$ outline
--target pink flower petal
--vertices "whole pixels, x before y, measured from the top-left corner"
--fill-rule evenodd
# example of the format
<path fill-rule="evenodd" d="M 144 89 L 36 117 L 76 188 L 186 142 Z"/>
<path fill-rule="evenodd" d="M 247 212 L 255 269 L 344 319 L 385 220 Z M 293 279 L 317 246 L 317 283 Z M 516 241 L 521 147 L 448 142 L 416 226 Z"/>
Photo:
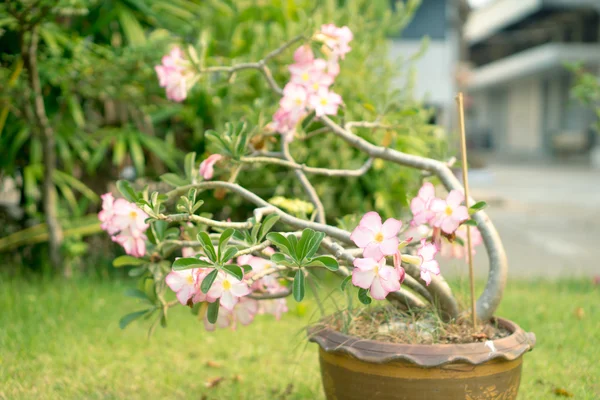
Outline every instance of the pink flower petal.
<path fill-rule="evenodd" d="M 366 213 L 362 218 L 358 226 L 364 227 L 370 230 L 375 233 L 380 232 L 382 225 L 382 221 L 380 215 L 376 212 L 372 211 Z"/>
<path fill-rule="evenodd" d="M 447 204 L 451 207 L 454 208 L 458 207 L 464 200 L 464 195 L 461 191 L 457 190 L 451 190 L 446 199 Z"/>
<path fill-rule="evenodd" d="M 389 292 L 385 289 L 381 283 L 381 281 L 379 278 L 375 278 L 372 283 L 370 290 L 371 297 L 378 300 L 384 300 Z"/>
<path fill-rule="evenodd" d="M 365 271 L 355 268 L 352 272 L 352 281 L 353 285 L 365 289 L 369 289 L 375 277 L 374 271 L 365 270 Z"/>
<path fill-rule="evenodd" d="M 399 240 L 396 236 L 391 238 L 385 239 L 384 241 L 380 243 L 379 248 L 379 249 L 382 254 L 387 256 L 395 254 L 398 250 Z"/>
<path fill-rule="evenodd" d="M 374 233 L 369 229 L 363 226 L 359 226 L 355 228 L 350 237 L 351 240 L 360 248 L 365 248 L 370 243 L 374 241 Z"/>
<path fill-rule="evenodd" d="M 231 311 L 238 301 L 238 298 L 234 296 L 233 295 L 230 291 L 223 291 L 223 293 L 221 297 L 220 298 L 220 305 L 226 309 L 230 311 Z"/>
<path fill-rule="evenodd" d="M 393 218 L 389 218 L 383 223 L 382 227 L 381 232 L 384 236 L 387 240 L 387 238 L 396 237 L 399 233 L 402 226 L 402 222 L 399 220 Z"/>
<path fill-rule="evenodd" d="M 459 206 L 453 210 L 452 218 L 459 221 L 464 221 L 468 219 L 469 215 L 468 210 L 466 206 Z"/>
<path fill-rule="evenodd" d="M 447 206 L 447 204 L 445 200 L 434 198 L 431 202 L 430 206 L 430 210 L 436 213 L 444 212 Z"/>
<path fill-rule="evenodd" d="M 353 265 L 357 268 L 364 271 L 370 271 L 374 269 L 374 267 L 378 265 L 378 264 L 377 260 L 370 258 L 355 258 L 353 262 Z"/>
<path fill-rule="evenodd" d="M 441 224 L 440 226 L 442 230 L 443 231 L 448 234 L 452 233 L 457 229 L 459 225 L 459 221 L 455 220 L 450 217 L 443 219 Z"/>
<path fill-rule="evenodd" d="M 381 260 L 384 256 L 384 254 L 381 249 L 380 244 L 376 242 L 372 242 L 364 249 L 363 253 L 363 257 L 373 259 L 377 261 Z"/>
<path fill-rule="evenodd" d="M 426 282 L 426 286 L 428 286 L 431 282 L 431 277 L 430 273 L 424 270 L 421 270 L 421 275 L 420 273 L 421 279 L 422 279 Z"/>

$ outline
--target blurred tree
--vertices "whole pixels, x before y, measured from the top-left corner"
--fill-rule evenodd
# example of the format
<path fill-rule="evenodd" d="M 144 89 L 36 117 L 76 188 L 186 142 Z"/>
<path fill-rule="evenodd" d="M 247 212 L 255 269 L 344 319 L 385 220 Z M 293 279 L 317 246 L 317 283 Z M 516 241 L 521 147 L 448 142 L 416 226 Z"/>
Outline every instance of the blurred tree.
<path fill-rule="evenodd" d="M 430 113 L 411 97 L 410 60 L 388 60 L 387 37 L 406 26 L 419 0 L 399 1 L 393 12 L 388 0 L 328 0 L 316 3 L 308 0 L 63 0 L 11 0 L 0 5 L 0 84 L 3 90 L 0 99 L 0 175 L 14 177 L 19 184 L 24 215 L 21 229 L 34 220 L 48 222 L 51 261 L 60 268 L 60 222 L 87 214 L 111 181 L 119 177 L 152 179 L 168 170 L 179 171 L 184 152 L 208 153 L 203 133 L 208 129 L 222 130 L 226 121 L 244 120 L 252 127 L 255 144 L 269 148 L 271 139 L 262 131 L 278 105 L 262 77 L 248 70 L 227 78 L 235 85 L 227 85 L 222 77 L 205 75 L 182 105 L 168 101 L 158 84 L 153 67 L 173 44 L 191 43 L 206 66 L 258 60 L 292 36 L 311 32 L 323 22 L 349 26 L 355 34 L 351 52 L 342 63 L 342 76 L 335 90 L 352 105 L 343 111 L 348 120 L 376 120 L 393 128 L 376 130 L 360 128 L 360 134 L 375 142 L 389 144 L 402 151 L 444 157 L 443 132 L 428 123 Z M 386 214 L 397 213 L 406 202 L 407 193 L 414 190 L 419 173 L 398 167 L 382 169 L 377 163 L 368 174 L 356 181 L 315 179 L 314 185 L 329 210 L 334 203 L 338 213 L 328 216 L 335 219 L 356 211 L 374 207 Z M 332 167 L 354 168 L 362 164 L 357 152 L 330 135 L 316 133 L 320 127 L 306 124 L 303 145 L 292 145 L 292 154 L 300 162 L 318 166 L 335 157 Z M 295 184 L 288 171 L 274 167 L 269 175 L 254 169 L 243 170 L 238 179 L 268 199 Z M 225 207 L 219 198 L 207 204 L 223 218 L 248 212 L 239 199 L 231 198 Z M 293 48 L 273 61 L 274 78 L 282 84 L 290 78 L 287 69 Z M 301 188 L 292 187 L 303 198 Z"/>

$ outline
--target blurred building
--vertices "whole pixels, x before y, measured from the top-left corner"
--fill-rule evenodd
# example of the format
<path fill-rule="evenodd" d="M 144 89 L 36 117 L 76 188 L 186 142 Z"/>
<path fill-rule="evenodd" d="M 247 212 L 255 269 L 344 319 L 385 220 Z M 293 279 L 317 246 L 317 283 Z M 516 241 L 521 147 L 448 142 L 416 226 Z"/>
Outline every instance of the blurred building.
<path fill-rule="evenodd" d="M 469 93 L 468 126 L 472 142 L 484 147 L 489 147 L 502 154 L 523 155 L 528 157 L 584 153 L 594 145 L 595 136 L 590 127 L 595 117 L 593 111 L 570 98 L 569 93 L 574 79 L 566 67 L 567 63 L 580 62 L 600 74 L 600 0 L 497 0 L 471 13 L 465 26 L 464 37 L 468 50 L 471 69 L 465 83 Z"/>
<path fill-rule="evenodd" d="M 455 112 L 456 75 L 461 53 L 461 30 L 466 18 L 468 8 L 465 0 L 422 0 L 411 21 L 402 31 L 400 38 L 394 38 L 391 43 L 391 57 L 395 60 L 399 58 L 408 59 L 419 53 L 422 47 L 424 37 L 428 37 L 429 42 L 424 53 L 415 59 L 414 64 L 415 71 L 413 92 L 415 97 L 424 101 L 425 105 L 436 109 L 436 122 L 450 129 Z"/>

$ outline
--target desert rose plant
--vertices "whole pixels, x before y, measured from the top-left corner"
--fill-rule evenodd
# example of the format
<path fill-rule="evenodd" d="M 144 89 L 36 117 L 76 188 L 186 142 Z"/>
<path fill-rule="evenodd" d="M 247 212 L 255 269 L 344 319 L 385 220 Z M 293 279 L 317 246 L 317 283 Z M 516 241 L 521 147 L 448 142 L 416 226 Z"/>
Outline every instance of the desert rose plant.
<path fill-rule="evenodd" d="M 124 198 L 116 199 L 110 194 L 103 195 L 102 226 L 128 255 L 115 259 L 114 266 L 133 265 L 130 275 L 141 277 L 139 287 L 128 292 L 151 303 L 149 308 L 127 315 L 121 321 L 121 327 L 140 317 L 156 316 L 151 331 L 160 322 L 166 325 L 167 309 L 178 304 L 191 307 L 194 312 L 204 318 L 208 330 L 249 324 L 257 314 L 270 313 L 279 318 L 287 309 L 286 297 L 302 301 L 310 281 L 321 277 L 314 270 L 322 269 L 344 277 L 340 289 L 347 290 L 354 286 L 362 303 L 387 299 L 399 308 L 414 309 L 432 307 L 447 321 L 455 319 L 462 313 L 449 287 L 442 277 L 437 255 L 465 258 L 465 226 L 471 225 L 473 245 L 485 243 L 490 261 L 490 273 L 487 285 L 477 304 L 477 317 L 484 321 L 491 318 L 500 301 L 506 278 L 506 259 L 495 229 L 482 210 L 486 203 L 465 199 L 461 185 L 447 163 L 404 153 L 370 143 L 353 132 L 356 128 L 371 129 L 394 129 L 394 125 L 383 118 L 375 121 L 350 121 L 342 98 L 334 92 L 336 79 L 343 79 L 339 66 L 351 48 L 353 34 L 349 28 L 326 24 L 310 35 L 293 38 L 258 61 L 228 66 L 206 66 L 193 48 L 174 47 L 155 68 L 159 81 L 169 99 L 182 102 L 203 73 L 226 79 L 247 69 L 262 74 L 279 105 L 269 122 L 251 127 L 242 122 L 227 124 L 223 132 L 206 132 L 216 151 L 197 165 L 196 155 L 190 152 L 185 159 L 185 177 L 167 173 L 161 179 L 174 188 L 168 191 L 134 190 L 127 181 L 119 181 L 117 186 Z M 326 212 L 308 177 L 344 178 L 349 181 L 366 173 L 375 161 L 394 163 L 422 170 L 424 178 L 437 177 L 448 191 L 447 195 L 437 195 L 433 183 L 425 182 L 411 203 L 404 223 L 400 218 L 382 219 L 376 210 L 367 212 L 355 226 L 345 229 L 327 223 Z M 296 162 L 290 152 L 290 146 L 303 146 L 295 131 L 300 126 L 317 125 L 316 134 L 336 136 L 366 155 L 363 166 L 357 169 L 340 169 L 313 167 Z M 293 170 L 311 205 L 301 213 L 274 201 L 270 202 L 235 182 L 245 168 L 266 168 L 270 166 Z M 212 192 L 237 196 L 255 206 L 253 213 L 245 221 L 220 221 L 202 212 L 203 197 Z M 269 68 L 269 60 L 290 56 L 289 81 L 282 87 L 274 79 Z M 258 133 L 271 139 L 277 150 L 257 145 L 252 139 Z M 175 292 L 176 300 L 164 300 L 168 290 Z"/>

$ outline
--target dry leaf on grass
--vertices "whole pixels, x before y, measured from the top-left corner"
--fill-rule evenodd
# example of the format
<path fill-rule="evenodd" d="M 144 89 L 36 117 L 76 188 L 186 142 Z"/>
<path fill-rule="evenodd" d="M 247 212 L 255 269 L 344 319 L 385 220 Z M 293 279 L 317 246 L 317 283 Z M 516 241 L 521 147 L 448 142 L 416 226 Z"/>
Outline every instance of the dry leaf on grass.
<path fill-rule="evenodd" d="M 574 313 L 576 317 L 580 320 L 582 320 L 585 316 L 585 312 L 583 308 L 581 307 L 577 307 L 579 308 L 576 308 Z"/>
<path fill-rule="evenodd" d="M 566 397 L 570 398 L 574 396 L 573 394 L 565 389 L 561 388 L 555 388 L 553 391 L 554 394 L 558 396 Z"/>
<path fill-rule="evenodd" d="M 212 360 L 208 360 L 206 363 L 206 366 L 210 368 L 221 368 L 222 366 L 222 364 Z"/>
<path fill-rule="evenodd" d="M 205 386 L 208 388 L 213 388 L 217 386 L 225 379 L 223 376 L 219 376 L 219 377 L 210 378 L 205 381 Z"/>

